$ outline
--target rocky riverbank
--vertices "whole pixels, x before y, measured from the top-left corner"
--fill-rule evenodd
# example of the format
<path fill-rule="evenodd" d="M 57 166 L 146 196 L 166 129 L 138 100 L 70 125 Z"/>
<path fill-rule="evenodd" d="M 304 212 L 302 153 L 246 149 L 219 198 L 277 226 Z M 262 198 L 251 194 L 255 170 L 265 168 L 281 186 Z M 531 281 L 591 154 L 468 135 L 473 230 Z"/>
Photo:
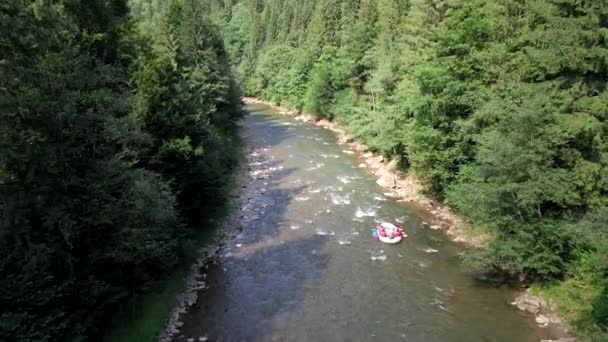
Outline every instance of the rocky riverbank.
<path fill-rule="evenodd" d="M 358 165 L 377 177 L 377 184 L 386 190 L 385 196 L 396 198 L 398 202 L 407 202 L 422 210 L 423 224 L 429 228 L 444 231 L 452 240 L 476 247 L 482 247 L 488 240 L 488 236 L 483 234 L 471 235 L 466 233 L 463 220 L 446 205 L 437 202 L 422 193 L 422 182 L 413 175 L 396 169 L 396 163 L 379 154 L 373 152 L 365 145 L 357 141 L 338 124 L 328 120 L 309 115 L 303 115 L 297 111 L 277 106 L 269 102 L 253 98 L 242 98 L 246 104 L 260 104 L 268 106 L 281 114 L 292 116 L 297 120 L 310 123 L 332 131 L 336 136 L 339 144 L 343 146 L 344 152 L 355 155 L 362 162 Z"/>
<path fill-rule="evenodd" d="M 574 337 L 566 336 L 569 330 L 569 326 L 567 322 L 563 321 L 556 313 L 557 308 L 555 304 L 542 298 L 543 297 L 533 295 L 529 289 L 520 294 L 511 304 L 515 306 L 520 310 L 527 312 L 534 315 L 535 321 L 542 327 L 543 327 L 552 329 L 565 336 L 555 340 L 543 340 L 540 342 L 573 342 L 578 340 Z"/>
<path fill-rule="evenodd" d="M 213 264 L 217 264 L 223 244 L 228 241 L 241 231 L 242 227 L 253 221 L 258 220 L 263 210 L 263 205 L 257 205 L 266 193 L 267 181 L 276 170 L 268 165 L 269 161 L 264 158 L 260 152 L 263 147 L 251 146 L 251 143 L 246 142 L 248 145 L 245 164 L 243 162 L 237 171 L 236 185 L 230 196 L 230 213 L 218 227 L 211 242 L 206 244 L 198 253 L 199 257 L 192 266 L 187 282 L 186 290 L 178 296 L 176 306 L 171 312 L 164 328 L 161 332 L 158 339 L 159 342 L 168 342 L 178 339 L 186 339 L 180 333 L 183 325 L 182 316 L 197 302 L 199 293 L 207 289 L 206 279 L 207 275 L 205 271 Z M 201 336 L 196 339 L 191 337 L 185 340 L 190 342 L 199 341 L 207 341 L 207 336 Z"/>

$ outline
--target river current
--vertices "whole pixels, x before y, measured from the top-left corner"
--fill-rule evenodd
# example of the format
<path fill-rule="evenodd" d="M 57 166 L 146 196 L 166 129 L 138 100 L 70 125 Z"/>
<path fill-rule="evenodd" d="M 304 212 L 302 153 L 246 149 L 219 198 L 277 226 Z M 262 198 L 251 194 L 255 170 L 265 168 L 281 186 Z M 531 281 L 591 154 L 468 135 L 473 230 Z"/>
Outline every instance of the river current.
<path fill-rule="evenodd" d="M 530 316 L 518 311 L 511 305 L 516 293 L 508 289 L 485 286 L 474 281 L 461 264 L 462 246 L 452 243 L 441 233 L 424 227 L 420 216 L 414 208 L 382 195 L 385 191 L 375 184 L 375 178 L 359 167 L 355 157 L 338 144 L 330 131 L 275 114 L 268 107 L 254 106 L 242 123 L 244 139 L 260 154 L 262 167 L 274 171 L 261 184 L 263 190 L 247 205 L 255 207 L 258 216 L 248 220 L 239 234 L 225 245 L 218 260 L 205 271 L 208 288 L 200 292 L 198 303 L 186 314 L 178 341 L 194 340 L 223 341 L 499 341 L 535 341 L 551 337 L 549 331 L 539 328 Z M 371 236 L 371 229 L 377 221 L 402 222 L 409 237 L 396 245 L 384 244 Z"/>

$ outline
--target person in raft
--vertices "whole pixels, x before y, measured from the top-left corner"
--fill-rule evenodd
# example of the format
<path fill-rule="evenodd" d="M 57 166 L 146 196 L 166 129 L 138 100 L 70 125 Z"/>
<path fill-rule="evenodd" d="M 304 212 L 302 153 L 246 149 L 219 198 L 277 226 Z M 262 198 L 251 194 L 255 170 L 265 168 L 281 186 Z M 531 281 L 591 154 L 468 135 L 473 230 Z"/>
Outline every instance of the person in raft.
<path fill-rule="evenodd" d="M 380 225 L 381 227 L 381 229 L 388 238 L 392 239 L 396 236 L 398 235 L 398 228 L 391 225 L 392 226 L 388 226 Z"/>

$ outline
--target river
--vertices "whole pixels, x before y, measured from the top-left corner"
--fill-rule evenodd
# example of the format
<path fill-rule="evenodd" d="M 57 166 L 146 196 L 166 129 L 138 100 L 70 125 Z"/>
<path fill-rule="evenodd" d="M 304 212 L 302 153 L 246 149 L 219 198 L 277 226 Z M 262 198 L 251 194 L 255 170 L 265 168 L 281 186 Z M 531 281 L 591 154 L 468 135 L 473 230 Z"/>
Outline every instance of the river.
<path fill-rule="evenodd" d="M 358 167 L 356 157 L 343 151 L 330 131 L 275 114 L 268 107 L 256 106 L 242 122 L 244 138 L 254 149 L 259 161 L 251 164 L 252 174 L 265 169 L 271 176 L 258 182 L 258 193 L 244 210 L 257 212 L 257 216 L 248 218 L 241 232 L 226 244 L 217 260 L 204 270 L 208 287 L 200 292 L 198 301 L 183 318 L 184 325 L 175 340 L 244 341 L 515 341 L 536 341 L 551 337 L 549 331 L 538 327 L 532 318 L 510 306 L 516 293 L 506 288 L 495 288 L 476 283 L 459 262 L 464 248 L 449 241 L 442 233 L 425 228 L 416 209 L 385 196 L 373 177 Z M 396 245 L 387 245 L 371 237 L 371 229 L 378 220 L 403 223 L 409 237 Z"/>

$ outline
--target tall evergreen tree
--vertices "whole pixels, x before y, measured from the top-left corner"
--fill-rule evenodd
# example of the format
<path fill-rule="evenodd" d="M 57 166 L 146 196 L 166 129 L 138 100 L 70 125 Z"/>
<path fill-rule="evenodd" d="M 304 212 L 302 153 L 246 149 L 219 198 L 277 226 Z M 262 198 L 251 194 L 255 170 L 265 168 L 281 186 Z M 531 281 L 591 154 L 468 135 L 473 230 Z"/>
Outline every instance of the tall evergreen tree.
<path fill-rule="evenodd" d="M 220 155 L 230 149 L 235 119 L 239 116 L 238 97 L 220 40 L 215 36 L 199 10 L 182 17 L 178 10 L 152 2 L 148 6 L 164 8 L 160 16 L 142 7 L 142 24 L 145 29 L 160 26 L 157 18 L 168 17 L 166 42 L 153 44 L 138 33 L 125 1 L 37 1 L 10 0 L 0 5 L 0 130 L 0 211 L 0 341 L 76 341 L 90 339 L 98 333 L 118 306 L 127 301 L 146 283 L 165 276 L 178 261 L 188 234 L 179 212 L 191 213 L 206 208 L 198 203 L 204 194 L 215 195 L 231 166 L 230 159 Z M 152 104 L 165 112 L 150 113 L 147 106 Z M 186 172 L 197 181 L 184 186 Z M 183 199 L 195 192 L 192 203 Z"/>

